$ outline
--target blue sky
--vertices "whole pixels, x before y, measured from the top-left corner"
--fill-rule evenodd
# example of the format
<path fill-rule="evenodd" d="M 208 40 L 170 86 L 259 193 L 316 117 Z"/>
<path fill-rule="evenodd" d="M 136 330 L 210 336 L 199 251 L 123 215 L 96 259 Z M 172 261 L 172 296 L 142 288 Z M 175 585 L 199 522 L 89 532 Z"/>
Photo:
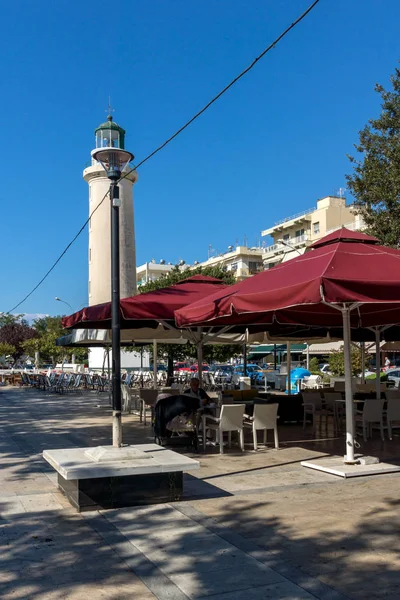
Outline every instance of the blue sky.
<path fill-rule="evenodd" d="M 114 118 L 128 131 L 126 145 L 138 162 L 183 124 L 305 10 L 312 0 L 211 0 L 203 3 L 190 0 L 83 1 L 79 4 L 65 0 L 33 2 L 17 0 L 2 7 L 0 96 L 3 122 L 3 180 L 0 194 L 1 256 L 0 311 L 6 311 L 19 302 L 39 280 L 88 217 L 88 190 L 81 176 L 94 143 L 93 129 L 104 120 L 109 93 L 115 108 Z M 134 191 L 138 265 L 153 258 L 174 262 L 206 259 L 209 245 L 220 252 L 246 236 L 250 245 L 258 244 L 260 232 L 281 218 L 313 206 L 318 199 L 344 186 L 350 166 L 346 157 L 367 119 L 379 113 L 379 96 L 372 90 L 376 81 L 386 85 L 399 59 L 400 3 L 396 0 L 321 0 L 313 12 L 244 78 L 192 126 L 142 168 Z M 54 300 L 57 295 L 78 309 L 87 303 L 87 235 L 86 230 L 41 287 L 19 308 L 17 312 L 57 314 L 69 309 Z"/>

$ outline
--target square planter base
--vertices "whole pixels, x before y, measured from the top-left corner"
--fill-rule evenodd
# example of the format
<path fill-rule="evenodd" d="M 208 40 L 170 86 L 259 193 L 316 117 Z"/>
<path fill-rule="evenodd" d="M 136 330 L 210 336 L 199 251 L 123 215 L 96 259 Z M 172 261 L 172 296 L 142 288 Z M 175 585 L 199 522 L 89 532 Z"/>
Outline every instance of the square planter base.
<path fill-rule="evenodd" d="M 79 512 L 84 511 L 117 508 L 171 502 L 180 500 L 183 488 L 183 472 L 156 473 L 149 474 L 66 480 L 58 472 L 58 486 L 70 502 Z"/>

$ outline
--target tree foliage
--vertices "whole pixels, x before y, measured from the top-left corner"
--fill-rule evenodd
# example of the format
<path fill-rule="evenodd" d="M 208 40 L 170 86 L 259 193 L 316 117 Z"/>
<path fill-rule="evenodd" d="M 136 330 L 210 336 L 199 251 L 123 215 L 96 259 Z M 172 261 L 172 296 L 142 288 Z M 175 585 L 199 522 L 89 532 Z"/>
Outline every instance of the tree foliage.
<path fill-rule="evenodd" d="M 83 362 L 87 360 L 88 351 L 83 348 L 73 348 L 58 346 L 56 344 L 56 339 L 66 334 L 61 322 L 62 316 L 47 316 L 34 321 L 33 326 L 36 333 L 36 338 L 25 341 L 23 347 L 25 352 L 31 355 L 38 351 L 41 361 L 54 363 L 71 359 L 73 353 L 77 362 Z"/>
<path fill-rule="evenodd" d="M 311 357 L 309 361 L 309 370 L 311 374 L 320 375 L 321 375 L 320 367 L 319 365 L 319 361 L 317 357 Z"/>
<path fill-rule="evenodd" d="M 3 325 L 0 329 L 0 343 L 5 343 L 13 346 L 15 350 L 12 354 L 13 358 L 16 359 L 20 358 L 24 352 L 24 348 L 23 345 L 26 341 L 36 337 L 37 333 L 35 329 L 22 322 L 13 322 L 15 323 Z"/>
<path fill-rule="evenodd" d="M 200 274 L 221 279 L 227 284 L 231 284 L 235 283 L 235 279 L 233 273 L 224 269 L 225 268 L 219 266 L 209 267 L 201 267 L 181 269 L 178 265 L 175 265 L 169 273 L 163 275 L 154 281 L 150 281 L 138 287 L 138 293 L 143 293 L 160 289 L 173 285 L 189 277 Z"/>
<path fill-rule="evenodd" d="M 24 315 L 22 314 L 15 315 L 7 313 L 0 313 L 0 328 L 1 328 L 6 325 L 12 325 L 18 323 L 24 325 L 28 325 L 28 320 L 24 319 Z"/>
<path fill-rule="evenodd" d="M 356 210 L 363 218 L 367 227 L 367 232 L 375 236 L 385 245 L 396 247 L 400 247 L 400 70 L 396 69 L 394 74 L 391 78 L 392 90 L 386 90 L 379 83 L 375 87 L 375 91 L 380 94 L 382 102 L 380 116 L 376 119 L 370 119 L 367 124 L 359 133 L 359 142 L 355 146 L 358 156 L 349 158 L 354 168 L 353 174 L 346 177 L 348 186 L 356 201 Z"/>
<path fill-rule="evenodd" d="M 343 345 L 340 350 L 332 351 L 329 357 L 329 369 L 334 376 L 345 376 L 344 360 L 344 356 Z M 361 351 L 359 348 L 351 347 L 351 354 L 352 376 L 357 376 L 361 373 L 362 369 Z"/>
<path fill-rule="evenodd" d="M 16 350 L 15 346 L 12 345 L 8 343 L 1 342 L 0 345 L 0 357 L 3 357 L 12 356 L 15 354 Z"/>

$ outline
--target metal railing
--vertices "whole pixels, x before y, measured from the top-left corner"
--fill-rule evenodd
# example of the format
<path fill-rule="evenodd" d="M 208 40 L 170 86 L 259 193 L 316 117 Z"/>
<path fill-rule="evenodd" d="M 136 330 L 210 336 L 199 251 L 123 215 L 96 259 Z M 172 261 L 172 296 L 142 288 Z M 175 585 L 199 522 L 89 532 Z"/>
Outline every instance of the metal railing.
<path fill-rule="evenodd" d="M 317 209 L 313 208 L 315 207 L 311 208 L 291 216 L 285 218 L 275 223 L 274 226 L 277 226 L 285 223 L 292 220 L 309 215 Z"/>
<path fill-rule="evenodd" d="M 291 238 L 284 240 L 285 243 L 274 244 L 264 248 L 263 251 L 264 254 L 273 253 L 279 250 L 283 251 L 290 246 L 296 246 L 305 242 L 309 239 L 308 233 L 303 235 L 295 237 L 296 238 Z"/>

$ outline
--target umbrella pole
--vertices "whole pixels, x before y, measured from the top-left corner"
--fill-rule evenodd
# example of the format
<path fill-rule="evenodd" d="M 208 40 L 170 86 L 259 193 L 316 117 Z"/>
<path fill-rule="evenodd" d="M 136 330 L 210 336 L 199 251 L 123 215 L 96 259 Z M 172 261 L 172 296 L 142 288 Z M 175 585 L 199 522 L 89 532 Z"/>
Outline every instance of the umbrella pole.
<path fill-rule="evenodd" d="M 375 328 L 375 334 L 376 356 L 376 397 L 379 401 L 381 397 L 380 378 L 381 365 L 380 346 L 380 332 L 378 328 Z"/>
<path fill-rule="evenodd" d="M 153 377 L 154 375 L 153 386 L 155 390 L 157 387 L 157 340 L 153 340 Z"/>
<path fill-rule="evenodd" d="M 201 388 L 202 386 L 202 374 L 203 354 L 203 344 L 201 334 L 201 330 L 199 327 L 199 340 L 197 344 L 197 352 L 198 370 L 198 374 L 199 384 Z"/>
<path fill-rule="evenodd" d="M 350 309 L 346 307 L 342 309 L 343 327 L 344 355 L 345 381 L 345 399 L 346 421 L 346 453 L 343 461 L 348 464 L 353 464 L 356 462 L 354 458 L 354 409 L 352 387 L 351 354 L 350 323 Z"/>
<path fill-rule="evenodd" d="M 288 395 L 291 395 L 291 344 L 289 341 L 287 344 L 287 373 L 288 373 L 287 377 L 288 385 L 288 389 L 287 391 Z"/>
<path fill-rule="evenodd" d="M 361 383 L 364 384 L 365 384 L 365 342 L 361 342 L 360 347 L 361 345 Z"/>

